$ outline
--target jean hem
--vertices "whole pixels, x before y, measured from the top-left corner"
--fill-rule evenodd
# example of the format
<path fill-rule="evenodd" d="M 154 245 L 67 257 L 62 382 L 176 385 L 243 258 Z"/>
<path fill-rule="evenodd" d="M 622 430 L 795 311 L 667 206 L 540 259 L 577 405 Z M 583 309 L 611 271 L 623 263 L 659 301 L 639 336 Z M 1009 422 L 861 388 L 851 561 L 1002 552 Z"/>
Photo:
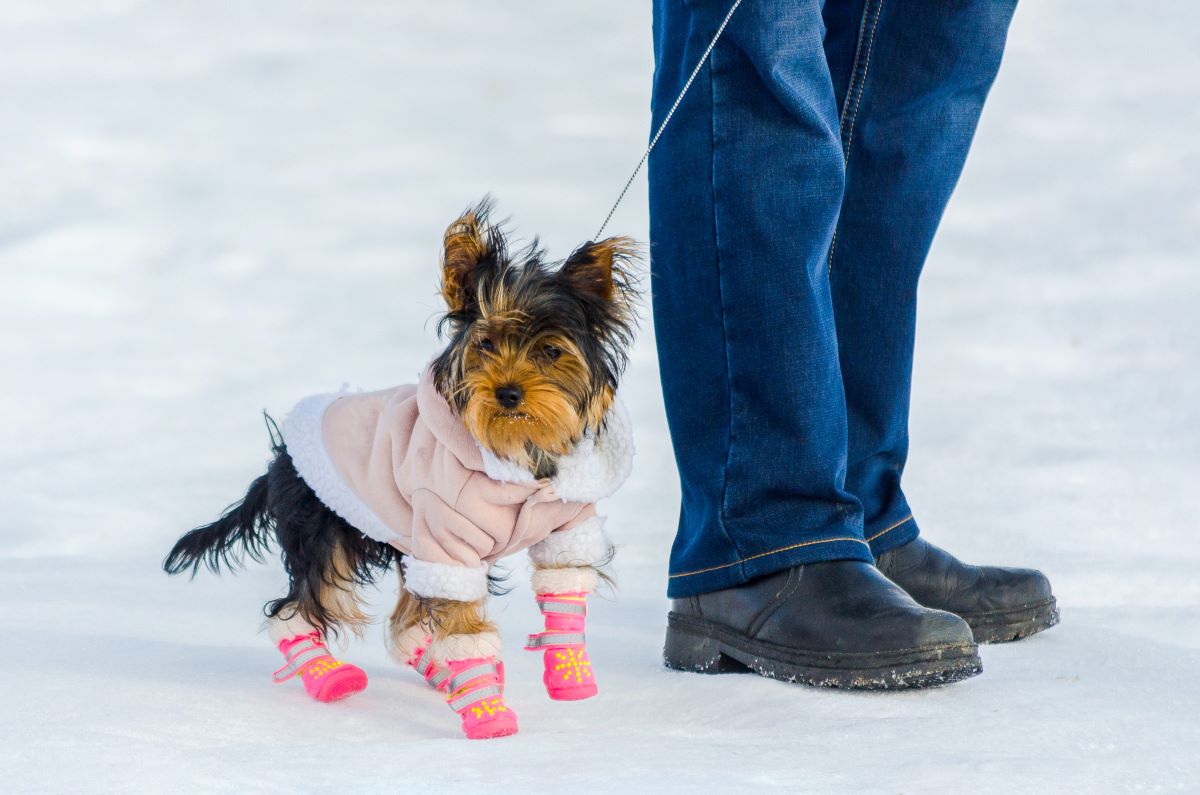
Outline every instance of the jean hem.
<path fill-rule="evenodd" d="M 919 528 L 914 518 L 911 514 L 901 519 L 886 523 L 881 523 L 882 527 L 873 530 L 869 529 L 864 534 L 872 554 L 876 558 L 883 553 L 904 545 L 916 539 L 919 534 Z"/>
<path fill-rule="evenodd" d="M 874 559 L 868 544 L 860 538 L 845 536 L 801 542 L 749 556 L 732 562 L 669 575 L 668 598 L 683 598 L 742 585 L 753 579 L 799 565 L 835 560 L 856 560 L 873 563 Z"/>

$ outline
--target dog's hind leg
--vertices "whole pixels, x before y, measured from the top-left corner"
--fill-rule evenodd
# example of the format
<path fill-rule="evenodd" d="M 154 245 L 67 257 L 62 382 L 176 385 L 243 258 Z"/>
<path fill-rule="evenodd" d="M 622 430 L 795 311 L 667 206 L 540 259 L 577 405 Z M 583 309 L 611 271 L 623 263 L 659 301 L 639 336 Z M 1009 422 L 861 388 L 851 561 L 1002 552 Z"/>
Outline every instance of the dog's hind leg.
<path fill-rule="evenodd" d="M 265 606 L 272 638 L 287 662 L 274 677 L 277 683 L 298 675 L 311 696 L 322 701 L 338 700 L 361 690 L 368 684 L 366 674 L 357 667 L 336 659 L 325 646 L 326 640 L 345 628 L 358 635 L 369 620 L 362 608 L 356 589 L 373 581 L 375 574 L 392 566 L 396 553 L 391 546 L 369 539 L 321 503 L 309 486 L 300 478 L 289 455 L 281 448 L 268 472 L 271 514 L 284 566 L 289 578 L 289 593 Z"/>
<path fill-rule="evenodd" d="M 340 700 L 364 689 L 367 684 L 367 677 L 364 671 L 356 666 L 338 659 L 330 652 L 320 631 L 311 625 L 295 609 L 288 613 L 286 609 L 280 614 L 267 619 L 267 630 L 273 643 L 285 658 L 285 663 L 273 676 L 274 683 L 280 684 L 294 677 L 299 677 L 309 695 L 318 701 L 329 702 Z"/>
<path fill-rule="evenodd" d="M 348 627 L 355 634 L 361 634 L 362 628 L 369 619 L 362 610 L 354 588 L 355 582 L 340 546 L 335 546 L 319 579 L 319 585 L 307 592 L 294 581 L 292 591 L 281 606 L 278 602 L 272 604 L 273 615 L 268 618 L 268 629 L 271 639 L 285 658 L 285 665 L 275 673 L 274 680 L 278 684 L 298 676 L 309 694 L 318 701 L 328 702 L 343 699 L 365 688 L 368 676 L 359 667 L 336 659 L 326 647 L 324 633 L 307 616 L 321 616 L 329 628 Z"/>

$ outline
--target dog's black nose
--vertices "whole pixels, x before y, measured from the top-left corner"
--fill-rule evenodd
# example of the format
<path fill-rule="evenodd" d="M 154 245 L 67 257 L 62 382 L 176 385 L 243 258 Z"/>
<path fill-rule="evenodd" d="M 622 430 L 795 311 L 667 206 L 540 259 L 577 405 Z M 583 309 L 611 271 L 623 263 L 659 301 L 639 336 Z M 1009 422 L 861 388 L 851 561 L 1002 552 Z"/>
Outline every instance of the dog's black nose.
<path fill-rule="evenodd" d="M 523 391 L 516 385 L 509 384 L 496 388 L 495 393 L 496 398 L 500 405 L 507 409 L 515 408 L 521 401 L 523 397 Z"/>

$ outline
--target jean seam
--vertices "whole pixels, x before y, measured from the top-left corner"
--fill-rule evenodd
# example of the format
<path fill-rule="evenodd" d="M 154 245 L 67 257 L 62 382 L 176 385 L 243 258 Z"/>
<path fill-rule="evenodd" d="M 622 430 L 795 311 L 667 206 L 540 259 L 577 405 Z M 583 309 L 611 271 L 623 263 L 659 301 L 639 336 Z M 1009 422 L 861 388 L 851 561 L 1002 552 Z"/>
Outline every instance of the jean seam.
<path fill-rule="evenodd" d="M 856 47 L 854 63 L 852 67 L 851 80 L 843 105 L 839 126 L 839 137 L 843 140 L 844 152 L 844 163 L 848 180 L 849 163 L 857 117 L 865 89 L 878 22 L 882 12 L 883 0 L 868 0 L 865 4 Z M 832 236 L 827 263 L 827 273 L 831 276 L 834 255 L 840 223 L 840 216 Z M 869 37 L 866 34 L 868 18 L 874 8 L 875 13 L 871 25 Z M 864 36 L 867 44 L 865 54 L 863 50 Z M 854 98 L 853 110 L 851 106 L 851 98 Z M 849 123 L 849 129 L 847 134 L 847 119 Z"/>
<path fill-rule="evenodd" d="M 844 139 L 844 135 L 846 119 L 850 114 L 850 104 L 855 92 L 858 61 L 858 56 L 862 51 L 863 41 L 866 35 L 866 22 L 870 6 L 870 0 L 868 0 L 864 5 L 864 12 L 860 24 L 855 50 L 855 60 L 852 65 L 851 80 L 839 115 L 839 139 Z"/>
<path fill-rule="evenodd" d="M 669 579 L 682 578 L 724 569 L 768 556 L 785 552 L 800 548 L 821 544 L 840 542 L 851 542 L 866 545 L 866 541 L 861 538 L 849 537 L 837 537 L 828 539 L 822 539 L 797 543 L 769 551 L 749 556 L 732 562 L 694 571 L 669 575 Z"/>
<path fill-rule="evenodd" d="M 717 520 L 721 530 L 736 555 L 742 554 L 735 540 L 728 530 L 726 521 L 729 473 L 732 460 L 734 408 L 733 403 L 727 305 L 724 289 L 721 248 L 718 217 L 718 193 L 716 183 L 717 133 L 716 91 L 715 80 L 716 63 L 719 46 L 713 48 L 707 68 L 709 80 L 710 124 L 710 184 L 713 212 L 713 237 L 716 256 L 718 292 L 721 306 L 722 332 L 725 360 L 728 421 L 725 465 L 722 472 L 721 497 Z"/>
<path fill-rule="evenodd" d="M 914 517 L 911 513 L 910 515 L 879 532 L 865 539 L 866 542 L 871 542 L 895 530 L 904 525 L 910 523 Z"/>
<path fill-rule="evenodd" d="M 871 32 L 867 44 L 867 50 L 862 65 L 862 78 L 858 81 L 857 92 L 857 98 L 849 120 L 849 128 L 846 136 L 845 152 L 844 157 L 846 165 L 848 165 L 852 148 L 857 117 L 867 81 L 877 26 L 882 12 L 883 0 L 879 0 L 875 8 L 875 15 L 872 23 Z M 855 73 L 857 73 L 858 62 L 855 66 Z M 868 1 L 868 9 L 872 5 Z"/>

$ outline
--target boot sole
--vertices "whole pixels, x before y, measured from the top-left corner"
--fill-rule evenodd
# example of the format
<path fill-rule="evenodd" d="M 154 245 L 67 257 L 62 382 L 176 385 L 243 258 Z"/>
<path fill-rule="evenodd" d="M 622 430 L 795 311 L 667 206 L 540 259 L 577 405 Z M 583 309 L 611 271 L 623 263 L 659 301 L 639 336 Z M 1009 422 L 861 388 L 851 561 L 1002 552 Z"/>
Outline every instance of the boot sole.
<path fill-rule="evenodd" d="M 326 703 L 330 703 L 342 700 L 364 690 L 368 683 L 365 673 L 360 670 L 356 671 L 347 670 L 343 675 L 333 674 L 324 681 L 315 698 L 319 701 Z"/>
<path fill-rule="evenodd" d="M 1019 640 L 1052 627 L 1059 623 L 1060 617 L 1055 598 L 1051 597 L 1045 602 L 1010 610 L 981 613 L 969 613 L 959 614 L 972 629 L 976 643 L 1001 643 Z"/>
<path fill-rule="evenodd" d="M 749 638 L 728 627 L 678 613 L 669 613 L 663 662 L 670 669 L 710 674 L 754 672 L 766 677 L 813 686 L 868 690 L 925 688 L 949 684 L 977 675 L 983 671 L 976 644 L 951 644 L 874 653 L 807 652 L 783 647 Z"/>

